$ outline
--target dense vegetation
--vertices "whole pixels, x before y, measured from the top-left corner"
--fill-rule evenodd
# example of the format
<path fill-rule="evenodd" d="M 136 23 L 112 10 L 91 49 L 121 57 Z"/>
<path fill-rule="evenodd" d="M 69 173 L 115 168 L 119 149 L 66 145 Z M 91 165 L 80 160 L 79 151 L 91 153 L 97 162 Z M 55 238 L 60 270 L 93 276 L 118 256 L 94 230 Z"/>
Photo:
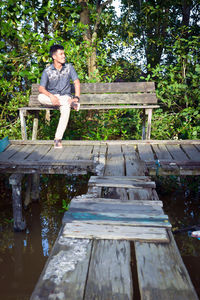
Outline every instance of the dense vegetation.
<path fill-rule="evenodd" d="M 153 118 L 152 138 L 159 139 L 200 139 L 200 54 L 199 50 L 200 40 L 200 17 L 199 13 L 200 3 L 196 0 L 165 0 L 121 0 L 121 15 L 117 16 L 111 0 L 40 0 L 1 0 L 0 5 L 0 129 L 0 138 L 7 136 L 11 139 L 21 139 L 18 107 L 23 106 L 27 103 L 31 84 L 39 81 L 43 68 L 52 61 L 49 56 L 49 49 L 52 44 L 59 43 L 64 45 L 67 57 L 67 61 L 73 63 L 79 75 L 81 82 L 143 81 L 156 81 L 157 93 L 161 107 L 154 113 Z M 116 111 L 112 110 L 105 112 L 88 112 L 72 113 L 69 126 L 64 139 L 141 139 L 141 131 L 140 112 L 136 110 L 127 110 Z M 55 111 L 55 117 L 48 128 L 41 117 L 39 139 L 52 139 L 54 134 L 58 116 Z M 27 122 L 32 122 L 31 116 Z"/>

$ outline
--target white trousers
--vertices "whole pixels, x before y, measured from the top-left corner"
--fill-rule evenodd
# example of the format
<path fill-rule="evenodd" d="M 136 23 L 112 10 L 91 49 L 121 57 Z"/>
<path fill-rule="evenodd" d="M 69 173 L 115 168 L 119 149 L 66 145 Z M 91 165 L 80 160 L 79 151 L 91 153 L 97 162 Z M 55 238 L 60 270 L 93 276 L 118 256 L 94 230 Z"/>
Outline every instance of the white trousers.
<path fill-rule="evenodd" d="M 55 139 L 62 139 L 68 123 L 70 114 L 70 105 L 67 101 L 71 98 L 67 95 L 62 96 L 58 95 L 54 95 L 59 99 L 60 103 L 60 107 L 59 105 L 60 112 L 60 116 L 57 128 L 55 135 Z M 39 94 L 38 99 L 39 102 L 44 105 L 53 105 L 49 97 L 43 94 Z"/>

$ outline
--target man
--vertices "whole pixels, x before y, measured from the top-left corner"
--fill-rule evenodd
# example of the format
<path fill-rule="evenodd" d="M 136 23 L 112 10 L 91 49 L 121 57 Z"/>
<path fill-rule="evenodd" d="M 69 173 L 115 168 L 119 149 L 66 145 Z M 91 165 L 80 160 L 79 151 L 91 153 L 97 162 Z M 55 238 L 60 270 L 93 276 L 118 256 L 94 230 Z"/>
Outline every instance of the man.
<path fill-rule="evenodd" d="M 60 117 L 56 132 L 55 134 L 54 145 L 55 148 L 62 148 L 62 139 L 68 123 L 70 112 L 71 105 L 75 110 L 78 110 L 78 103 L 80 99 L 80 82 L 77 74 L 75 70 L 71 64 L 65 64 L 65 58 L 64 47 L 60 45 L 53 45 L 50 49 L 50 54 L 53 59 L 53 63 L 49 66 L 43 71 L 40 83 L 39 89 L 39 93 L 38 99 L 41 104 L 46 105 L 59 106 L 60 112 Z M 70 79 L 74 82 L 75 90 L 75 95 L 72 99 L 71 92 Z"/>

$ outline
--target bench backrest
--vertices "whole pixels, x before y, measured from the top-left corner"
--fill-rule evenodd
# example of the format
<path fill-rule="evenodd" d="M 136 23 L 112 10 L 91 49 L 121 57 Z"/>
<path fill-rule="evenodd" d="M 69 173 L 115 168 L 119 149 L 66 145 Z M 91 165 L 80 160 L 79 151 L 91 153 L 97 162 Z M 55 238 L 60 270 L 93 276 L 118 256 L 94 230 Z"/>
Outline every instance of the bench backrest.
<path fill-rule="evenodd" d="M 128 105 L 137 104 L 146 104 L 144 105 L 152 104 L 157 104 L 157 99 L 155 91 L 155 86 L 154 82 L 117 82 L 115 83 L 81 83 L 81 105 L 89 105 L 124 104 L 130 104 Z M 38 90 L 39 84 L 33 84 L 30 98 L 29 103 L 29 107 L 37 107 L 41 105 L 37 99 L 39 93 Z M 72 85 L 72 93 L 74 89 Z"/>

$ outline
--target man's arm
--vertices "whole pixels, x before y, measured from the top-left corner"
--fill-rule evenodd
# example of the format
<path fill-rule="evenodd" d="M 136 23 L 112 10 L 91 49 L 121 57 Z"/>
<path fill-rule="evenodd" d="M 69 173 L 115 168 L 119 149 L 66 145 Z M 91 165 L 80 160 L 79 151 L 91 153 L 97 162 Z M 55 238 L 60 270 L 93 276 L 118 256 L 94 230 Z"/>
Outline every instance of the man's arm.
<path fill-rule="evenodd" d="M 44 87 L 40 85 L 38 89 L 39 91 L 39 93 L 41 93 L 49 97 L 53 105 L 58 106 L 60 105 L 59 99 L 57 97 L 46 90 L 45 87 Z"/>
<path fill-rule="evenodd" d="M 79 97 L 80 99 L 80 83 L 79 79 L 77 79 L 74 81 L 75 91 L 75 96 Z"/>
<path fill-rule="evenodd" d="M 72 97 L 69 101 L 70 105 L 71 103 L 71 107 L 73 107 L 77 112 L 79 109 L 80 105 L 78 105 L 77 101 L 78 102 L 80 98 L 80 83 L 79 79 L 76 79 L 74 82 L 75 91 L 75 95 L 73 99 Z M 77 104 L 75 104 L 76 102 Z"/>

